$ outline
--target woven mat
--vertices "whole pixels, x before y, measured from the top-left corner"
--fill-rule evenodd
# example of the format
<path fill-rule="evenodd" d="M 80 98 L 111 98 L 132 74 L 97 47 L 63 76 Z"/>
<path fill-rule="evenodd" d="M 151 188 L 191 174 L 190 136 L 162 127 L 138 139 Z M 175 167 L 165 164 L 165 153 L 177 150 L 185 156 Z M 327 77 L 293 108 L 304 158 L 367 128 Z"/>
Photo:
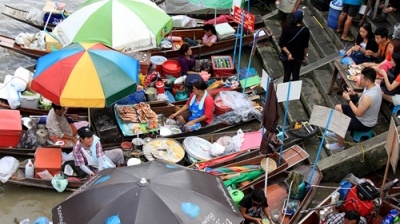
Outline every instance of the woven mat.
<path fill-rule="evenodd" d="M 275 160 L 271 158 L 264 158 L 262 159 L 260 164 L 263 170 L 265 171 L 266 163 L 266 159 L 268 159 L 268 173 L 272 172 L 273 170 L 277 169 L 277 164 Z"/>

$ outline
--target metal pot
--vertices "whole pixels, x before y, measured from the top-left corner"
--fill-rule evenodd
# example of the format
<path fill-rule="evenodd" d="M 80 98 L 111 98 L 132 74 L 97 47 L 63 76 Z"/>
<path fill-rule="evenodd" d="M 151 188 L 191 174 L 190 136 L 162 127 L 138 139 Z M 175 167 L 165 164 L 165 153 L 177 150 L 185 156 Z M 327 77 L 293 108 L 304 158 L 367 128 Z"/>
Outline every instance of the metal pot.
<path fill-rule="evenodd" d="M 157 93 L 157 89 L 153 87 L 149 87 L 145 89 L 146 100 L 149 101 L 156 101 L 157 99 L 156 100 Z"/>

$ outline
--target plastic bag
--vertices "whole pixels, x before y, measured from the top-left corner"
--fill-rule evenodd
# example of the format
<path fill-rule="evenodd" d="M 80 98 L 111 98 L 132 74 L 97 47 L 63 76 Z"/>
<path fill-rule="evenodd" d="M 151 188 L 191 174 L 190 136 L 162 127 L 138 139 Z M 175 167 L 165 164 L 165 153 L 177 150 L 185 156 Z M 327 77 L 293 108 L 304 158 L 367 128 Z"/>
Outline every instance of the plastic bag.
<path fill-rule="evenodd" d="M 168 101 L 168 97 L 164 94 L 157 94 L 157 98 L 156 96 L 157 101 Z"/>
<path fill-rule="evenodd" d="M 27 149 L 36 148 L 38 145 L 37 137 L 34 131 L 32 130 L 27 130 L 22 136 L 19 143 L 18 148 L 25 148 Z"/>
<path fill-rule="evenodd" d="M 248 99 L 247 95 L 243 94 L 239 92 L 233 91 L 222 91 L 218 94 L 221 99 L 224 105 L 228 106 L 229 107 L 233 109 L 231 110 L 245 110 L 254 107 L 252 102 Z"/>
<path fill-rule="evenodd" d="M 222 145 L 218 143 L 214 142 L 210 151 L 210 153 L 211 155 L 217 157 L 215 156 L 220 156 L 224 154 L 225 150 L 225 147 Z"/>
<path fill-rule="evenodd" d="M 68 184 L 68 180 L 64 178 L 64 176 L 60 174 L 56 174 L 58 175 L 55 175 L 51 181 L 53 187 L 59 192 L 63 192 L 66 188 Z"/>
<path fill-rule="evenodd" d="M 33 22 L 35 24 L 42 25 L 44 24 L 42 11 L 38 9 L 35 8 L 35 9 L 30 10 L 27 16 L 26 17 L 27 20 Z"/>
<path fill-rule="evenodd" d="M 15 158 L 10 156 L 6 156 L 0 159 L 0 181 L 3 183 L 7 182 L 10 177 L 17 171 L 19 165 L 19 161 Z"/>
<path fill-rule="evenodd" d="M 235 152 L 240 151 L 242 144 L 244 141 L 244 134 L 242 130 L 240 129 L 238 130 L 236 135 L 232 137 L 233 145 L 233 149 Z"/>
<path fill-rule="evenodd" d="M 46 49 L 45 37 L 46 33 L 45 31 L 41 31 L 38 33 L 37 40 L 37 44 L 38 48 L 42 49 Z"/>

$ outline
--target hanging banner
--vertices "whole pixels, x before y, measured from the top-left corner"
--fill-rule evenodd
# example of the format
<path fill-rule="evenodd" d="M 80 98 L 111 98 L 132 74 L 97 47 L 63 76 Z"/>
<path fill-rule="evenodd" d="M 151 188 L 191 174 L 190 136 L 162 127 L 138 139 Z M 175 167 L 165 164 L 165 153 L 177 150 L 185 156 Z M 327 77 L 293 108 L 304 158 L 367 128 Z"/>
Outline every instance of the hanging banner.
<path fill-rule="evenodd" d="M 255 16 L 252 14 L 242 9 L 235 5 L 234 8 L 234 22 L 239 23 L 237 24 L 243 25 L 244 28 L 250 31 L 252 31 L 254 30 Z M 244 12 L 244 24 L 242 24 L 242 15 Z"/>

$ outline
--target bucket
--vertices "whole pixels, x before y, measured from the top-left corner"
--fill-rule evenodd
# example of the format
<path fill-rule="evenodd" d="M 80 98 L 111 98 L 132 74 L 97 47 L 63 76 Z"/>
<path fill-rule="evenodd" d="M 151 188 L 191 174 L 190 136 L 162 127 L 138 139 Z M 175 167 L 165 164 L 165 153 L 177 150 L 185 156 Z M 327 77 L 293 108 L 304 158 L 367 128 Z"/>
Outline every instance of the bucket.
<path fill-rule="evenodd" d="M 32 75 L 32 73 L 28 70 L 24 68 L 20 67 L 18 68 L 17 68 L 14 74 L 14 76 L 11 82 L 11 83 L 16 90 L 19 91 L 24 91 L 26 88 L 31 79 Z"/>
<path fill-rule="evenodd" d="M 176 78 L 180 77 L 181 71 L 181 67 L 178 62 L 179 61 L 173 60 L 166 60 L 162 65 L 162 71 L 161 73 L 163 77 L 167 77 L 165 76 L 170 75 Z"/>
<path fill-rule="evenodd" d="M 162 56 L 151 56 L 150 63 L 151 61 L 151 64 L 155 66 L 155 71 L 161 74 L 162 69 L 162 65 L 166 60 L 167 62 L 167 58 L 166 58 Z"/>
<path fill-rule="evenodd" d="M 244 197 L 244 193 L 242 191 L 235 189 L 237 190 L 233 190 L 229 191 L 229 193 L 232 199 L 237 207 L 240 207 L 239 202 L 240 204 L 240 202 Z"/>
<path fill-rule="evenodd" d="M 342 7 L 335 6 L 333 3 L 335 1 L 331 1 L 330 4 L 330 6 L 328 14 L 328 19 L 327 23 L 329 27 L 333 29 L 337 29 L 338 27 L 338 20 L 339 16 L 341 13 Z"/>
<path fill-rule="evenodd" d="M 157 90 L 157 93 L 160 94 L 164 94 L 165 90 L 164 89 L 165 86 L 163 81 L 159 80 L 160 81 L 156 81 L 155 86 Z"/>
<path fill-rule="evenodd" d="M 225 113 L 231 110 L 232 110 L 232 109 L 224 104 L 219 96 L 217 96 L 214 101 L 215 107 L 215 115 L 217 116 Z"/>
<path fill-rule="evenodd" d="M 140 138 L 134 138 L 133 140 L 132 138 L 132 142 L 134 150 L 142 150 L 142 148 L 144 144 L 144 140 Z"/>
<path fill-rule="evenodd" d="M 153 87 L 149 87 L 145 89 L 145 93 L 147 101 L 156 101 L 157 89 Z"/>

